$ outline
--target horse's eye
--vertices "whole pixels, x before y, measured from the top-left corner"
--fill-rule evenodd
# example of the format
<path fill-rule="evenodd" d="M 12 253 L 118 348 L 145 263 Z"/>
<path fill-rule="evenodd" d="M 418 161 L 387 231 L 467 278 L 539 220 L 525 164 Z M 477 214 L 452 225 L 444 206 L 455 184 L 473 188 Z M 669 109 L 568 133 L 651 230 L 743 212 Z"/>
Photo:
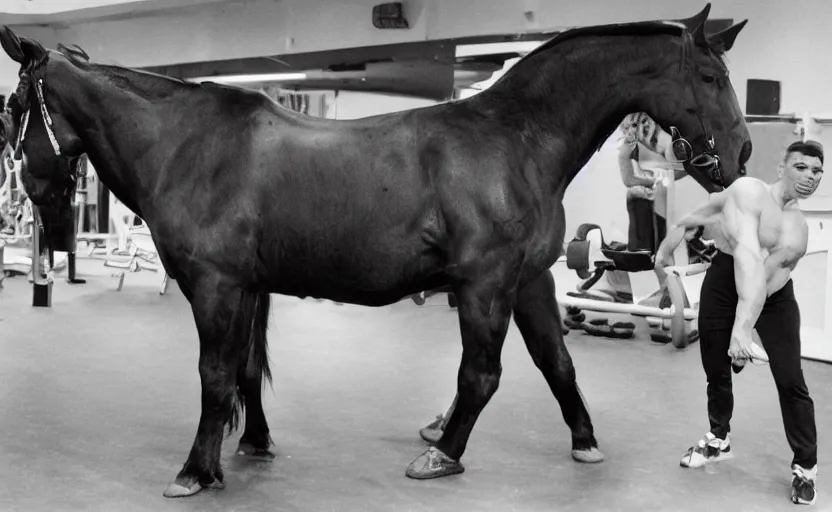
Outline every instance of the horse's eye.
<path fill-rule="evenodd" d="M 716 81 L 716 77 L 712 75 L 704 74 L 702 74 L 702 80 L 707 83 L 713 83 Z"/>

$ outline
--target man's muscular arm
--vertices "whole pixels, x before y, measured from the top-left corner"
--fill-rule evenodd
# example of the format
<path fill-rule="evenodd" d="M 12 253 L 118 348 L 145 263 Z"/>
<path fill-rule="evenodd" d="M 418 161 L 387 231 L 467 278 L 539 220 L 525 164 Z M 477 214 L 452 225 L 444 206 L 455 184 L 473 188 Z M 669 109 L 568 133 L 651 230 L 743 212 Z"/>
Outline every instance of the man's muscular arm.
<path fill-rule="evenodd" d="M 698 229 L 717 222 L 720 218 L 725 201 L 725 192 L 710 195 L 708 201 L 702 204 L 680 219 L 676 225 L 669 229 L 657 252 L 656 259 L 657 266 L 661 267 L 672 264 L 672 254 L 684 239 L 690 240 L 695 236 Z"/>
<path fill-rule="evenodd" d="M 752 331 L 759 317 L 766 299 L 766 277 L 764 261 L 758 235 L 759 229 L 759 215 L 758 206 L 761 201 L 761 193 L 765 192 L 765 188 L 755 183 L 744 184 L 732 191 L 731 198 L 727 201 L 724 210 L 723 231 L 733 252 L 736 286 L 739 300 L 737 305 L 733 335 L 750 343 Z M 737 182 L 734 186 L 741 184 Z"/>

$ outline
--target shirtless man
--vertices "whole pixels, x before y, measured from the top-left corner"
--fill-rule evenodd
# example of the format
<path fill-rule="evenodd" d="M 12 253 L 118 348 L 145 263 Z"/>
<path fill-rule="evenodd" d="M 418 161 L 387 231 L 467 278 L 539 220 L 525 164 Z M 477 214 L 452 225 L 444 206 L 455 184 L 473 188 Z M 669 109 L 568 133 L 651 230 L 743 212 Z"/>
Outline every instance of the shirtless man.
<path fill-rule="evenodd" d="M 778 391 L 787 440 L 793 452 L 791 497 L 794 504 L 814 503 L 817 468 L 817 440 L 814 409 L 801 368 L 800 315 L 790 274 L 807 250 L 808 226 L 796 202 L 815 193 L 823 174 L 823 149 L 819 143 L 799 141 L 789 146 L 778 168 L 779 180 L 770 185 L 755 178 L 743 177 L 721 192 L 712 194 L 707 202 L 690 213 L 669 231 L 656 256 L 657 270 L 673 265 L 673 250 L 684 240 L 699 236 L 712 240 L 719 251 L 713 259 L 702 284 L 699 314 L 700 352 L 707 380 L 708 412 L 711 431 L 683 455 L 680 464 L 684 467 L 697 467 L 731 457 L 729 433 L 733 407 L 731 368 L 737 374 L 748 361 L 768 361 Z M 755 326 L 765 351 L 751 340 Z"/>

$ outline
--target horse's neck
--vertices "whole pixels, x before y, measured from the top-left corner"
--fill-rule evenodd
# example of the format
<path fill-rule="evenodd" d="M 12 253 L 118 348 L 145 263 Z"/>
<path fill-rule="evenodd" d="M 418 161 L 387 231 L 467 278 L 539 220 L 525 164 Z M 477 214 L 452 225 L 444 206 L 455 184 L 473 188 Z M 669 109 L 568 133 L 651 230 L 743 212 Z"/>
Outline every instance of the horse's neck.
<path fill-rule="evenodd" d="M 504 79 L 474 98 L 485 95 L 480 101 L 486 102 L 490 99 L 501 98 L 504 115 L 512 119 L 525 118 L 524 136 L 535 138 L 542 154 L 538 155 L 538 162 L 550 162 L 549 170 L 563 187 L 567 186 L 593 155 L 615 130 L 626 114 L 641 110 L 641 105 L 649 102 L 650 83 L 644 68 L 657 66 L 657 60 L 664 60 L 666 56 L 658 53 L 666 50 L 658 48 L 655 57 L 622 42 L 621 38 L 605 38 L 589 39 L 577 38 L 545 51 L 532 60 L 519 62 Z M 584 56 L 576 59 L 576 48 L 583 45 L 580 54 Z"/>
<path fill-rule="evenodd" d="M 140 197 L 147 196 L 144 192 L 155 187 L 161 167 L 158 162 L 164 157 L 155 155 L 151 150 L 162 139 L 156 128 L 162 126 L 157 117 L 163 112 L 159 105 L 151 106 L 136 96 L 110 86 L 98 88 L 98 92 L 91 102 L 80 93 L 74 93 L 78 96 L 61 98 L 62 104 L 69 105 L 73 113 L 68 116 L 73 128 L 83 142 L 84 149 L 101 182 L 133 209 L 138 209 L 137 201 Z M 171 142 L 169 135 L 165 133 L 165 142 Z M 65 89 L 84 90 L 79 86 Z"/>

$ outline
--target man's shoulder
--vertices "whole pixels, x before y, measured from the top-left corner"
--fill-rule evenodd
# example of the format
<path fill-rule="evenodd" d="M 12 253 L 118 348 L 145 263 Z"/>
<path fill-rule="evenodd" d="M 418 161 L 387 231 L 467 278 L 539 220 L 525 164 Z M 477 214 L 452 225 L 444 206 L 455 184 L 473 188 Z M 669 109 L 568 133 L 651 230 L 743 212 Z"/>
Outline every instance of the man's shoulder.
<path fill-rule="evenodd" d="M 758 194 L 762 192 L 767 192 L 769 188 L 768 184 L 762 180 L 752 177 L 744 176 L 735 180 L 730 186 L 725 189 L 725 192 L 730 192 L 731 194 L 740 195 Z"/>
<path fill-rule="evenodd" d="M 769 185 L 765 182 L 759 179 L 751 177 L 741 177 L 734 181 L 731 185 L 721 192 L 717 193 L 722 196 L 723 200 L 731 199 L 735 201 L 738 205 L 750 207 L 758 207 L 762 205 L 761 201 L 770 198 L 769 189 Z"/>

